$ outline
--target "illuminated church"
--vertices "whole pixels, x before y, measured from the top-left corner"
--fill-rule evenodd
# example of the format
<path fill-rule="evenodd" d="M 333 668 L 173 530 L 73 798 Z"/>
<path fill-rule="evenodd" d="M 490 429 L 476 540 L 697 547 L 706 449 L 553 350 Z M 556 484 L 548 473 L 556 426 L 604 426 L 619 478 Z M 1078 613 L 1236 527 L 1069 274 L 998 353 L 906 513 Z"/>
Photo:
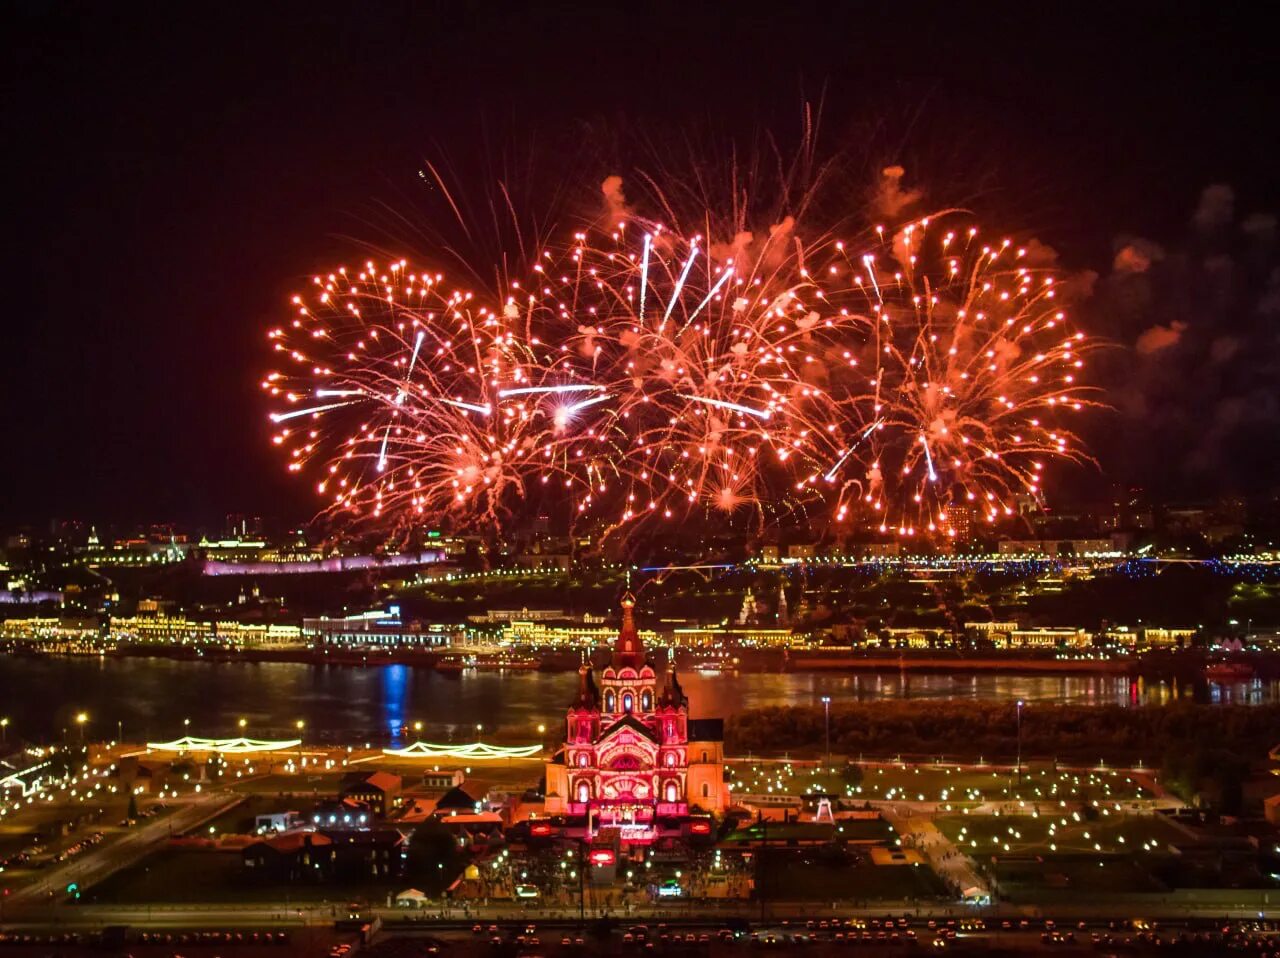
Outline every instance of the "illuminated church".
<path fill-rule="evenodd" d="M 683 693 L 673 667 L 659 690 L 656 674 L 634 625 L 634 598 L 628 594 L 622 600 L 622 625 L 609 663 L 602 671 L 598 685 L 589 664 L 580 669 L 578 694 L 567 713 L 565 743 L 547 763 L 546 810 L 549 814 L 587 817 L 589 830 L 608 825 L 625 825 L 633 837 L 656 836 L 662 827 L 696 812 L 722 813 L 729 803 L 724 768 L 722 719 L 690 720 L 687 696 Z"/>

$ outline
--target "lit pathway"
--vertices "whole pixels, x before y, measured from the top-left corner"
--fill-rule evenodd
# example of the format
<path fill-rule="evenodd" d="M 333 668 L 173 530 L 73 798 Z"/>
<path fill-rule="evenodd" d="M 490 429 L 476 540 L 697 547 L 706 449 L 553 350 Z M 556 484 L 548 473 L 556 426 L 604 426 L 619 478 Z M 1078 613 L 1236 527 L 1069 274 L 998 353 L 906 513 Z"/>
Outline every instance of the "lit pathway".
<path fill-rule="evenodd" d="M 926 815 L 913 815 L 911 808 L 895 810 L 882 806 L 881 813 L 902 839 L 904 847 L 911 847 L 921 852 L 936 873 L 958 890 L 958 894 L 979 898 L 990 895 L 989 884 L 978 873 L 972 860 L 942 833 Z"/>

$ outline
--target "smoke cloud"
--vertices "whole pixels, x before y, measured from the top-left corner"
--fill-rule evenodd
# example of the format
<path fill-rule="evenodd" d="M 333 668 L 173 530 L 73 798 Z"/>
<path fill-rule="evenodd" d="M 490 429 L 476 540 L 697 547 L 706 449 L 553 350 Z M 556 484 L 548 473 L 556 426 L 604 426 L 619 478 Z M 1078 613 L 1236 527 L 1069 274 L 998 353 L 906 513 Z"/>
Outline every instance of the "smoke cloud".
<path fill-rule="evenodd" d="M 1235 193 L 1228 184 L 1212 184 L 1202 191 L 1191 213 L 1185 236 L 1162 241 L 1130 236 L 1118 238 L 1111 272 L 1098 280 L 1093 297 L 1080 309 L 1084 325 L 1120 347 L 1099 354 L 1095 375 L 1115 413 L 1092 421 L 1089 440 L 1107 476 L 1172 497 L 1200 498 L 1227 492 L 1262 493 L 1280 489 L 1274 465 L 1280 458 L 1280 334 L 1274 318 L 1280 314 L 1280 259 L 1277 255 L 1275 217 L 1265 212 L 1238 217 Z"/>
<path fill-rule="evenodd" d="M 1135 343 L 1135 350 L 1142 355 L 1149 355 L 1175 345 L 1181 340 L 1183 334 L 1187 327 L 1186 323 L 1179 321 L 1175 321 L 1167 326 L 1156 326 L 1143 331 L 1138 337 Z"/>
<path fill-rule="evenodd" d="M 899 219 L 908 208 L 919 202 L 923 197 L 923 191 L 918 189 L 903 190 L 902 181 L 905 175 L 905 168 L 895 165 L 883 168 L 873 199 L 873 210 L 878 216 L 891 220 Z"/>

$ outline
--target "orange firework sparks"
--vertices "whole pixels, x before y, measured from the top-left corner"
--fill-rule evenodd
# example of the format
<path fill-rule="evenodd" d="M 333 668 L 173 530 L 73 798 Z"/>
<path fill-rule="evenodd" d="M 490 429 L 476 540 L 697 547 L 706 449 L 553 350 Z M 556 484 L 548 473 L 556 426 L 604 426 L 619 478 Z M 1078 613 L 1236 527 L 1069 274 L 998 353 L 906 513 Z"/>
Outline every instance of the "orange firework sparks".
<path fill-rule="evenodd" d="M 824 509 L 834 524 L 867 520 L 880 531 L 911 535 L 954 535 L 948 512 L 960 506 L 992 520 L 1012 512 L 1016 495 L 1041 496 L 1046 459 L 1084 455 L 1064 422 L 1089 403 L 1081 377 L 1084 336 L 1069 327 L 1050 273 L 1025 264 L 1025 253 L 1006 241 L 984 244 L 974 228 L 944 230 L 925 218 L 859 249 L 830 238 L 806 246 L 786 231 L 759 244 L 716 245 L 698 235 L 680 236 L 654 223 L 631 221 L 603 235 L 578 232 L 567 245 L 542 252 L 528 282 L 512 284 L 501 305 L 485 305 L 436 274 L 409 273 L 406 263 L 316 278 L 310 297 L 296 297 L 294 321 L 269 335 L 289 366 L 263 380 L 292 470 L 323 459 L 319 490 L 334 511 L 409 523 L 451 515 L 464 523 L 496 523 L 534 488 L 549 487 L 580 517 L 609 531 L 684 517 L 694 510 L 752 511 L 763 521 L 793 509 Z"/>
<path fill-rule="evenodd" d="M 496 521 L 509 500 L 523 493 L 528 463 L 542 447 L 557 444 L 545 404 L 530 390 L 542 386 L 547 367 L 536 357 L 537 340 L 514 332 L 510 314 L 477 303 L 472 293 L 448 286 L 443 275 L 411 272 L 403 260 L 380 270 L 371 262 L 353 276 L 345 269 L 314 279 L 310 296 L 294 296 L 295 318 L 288 324 L 269 331 L 268 339 L 287 362 L 286 371 L 269 373 L 261 385 L 274 401 L 270 420 L 279 427 L 272 440 L 287 451 L 292 472 L 318 457 L 324 462 L 317 490 L 329 502 L 328 509 L 360 518 L 425 521 L 449 512 L 463 521 Z"/>
<path fill-rule="evenodd" d="M 852 440 L 825 474 L 805 477 L 809 487 L 838 486 L 836 517 L 868 510 L 880 532 L 956 534 L 947 510 L 962 507 L 990 521 L 1013 513 L 1017 495 L 1041 499 L 1045 461 L 1051 457 L 1079 459 L 1085 456 L 1067 421 L 1092 402 L 1082 376 L 1083 357 L 1092 346 L 1069 323 L 1052 272 L 1026 264 L 1026 251 L 1007 240 L 984 243 L 976 227 L 941 230 L 924 219 L 898 230 L 887 247 L 856 255 L 839 248 L 825 269 L 852 272 L 858 296 L 840 311 L 859 316 L 865 325 L 864 337 L 848 355 L 864 372 L 841 391 L 840 406 L 851 422 L 839 432 Z M 853 509 L 851 490 L 865 509 Z"/>

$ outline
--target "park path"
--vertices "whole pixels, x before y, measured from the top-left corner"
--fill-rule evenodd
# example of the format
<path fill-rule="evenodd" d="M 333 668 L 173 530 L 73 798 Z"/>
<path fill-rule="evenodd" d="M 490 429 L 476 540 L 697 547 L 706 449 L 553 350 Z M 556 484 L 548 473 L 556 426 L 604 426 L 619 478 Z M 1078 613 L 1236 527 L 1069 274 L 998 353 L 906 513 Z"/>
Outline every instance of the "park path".
<path fill-rule="evenodd" d="M 991 890 L 986 880 L 979 874 L 973 861 L 942 833 L 928 816 L 912 814 L 912 808 L 893 809 L 883 806 L 880 812 L 901 838 L 904 847 L 914 848 L 922 854 L 936 873 L 957 890 L 957 896 L 976 897 L 990 896 Z"/>

